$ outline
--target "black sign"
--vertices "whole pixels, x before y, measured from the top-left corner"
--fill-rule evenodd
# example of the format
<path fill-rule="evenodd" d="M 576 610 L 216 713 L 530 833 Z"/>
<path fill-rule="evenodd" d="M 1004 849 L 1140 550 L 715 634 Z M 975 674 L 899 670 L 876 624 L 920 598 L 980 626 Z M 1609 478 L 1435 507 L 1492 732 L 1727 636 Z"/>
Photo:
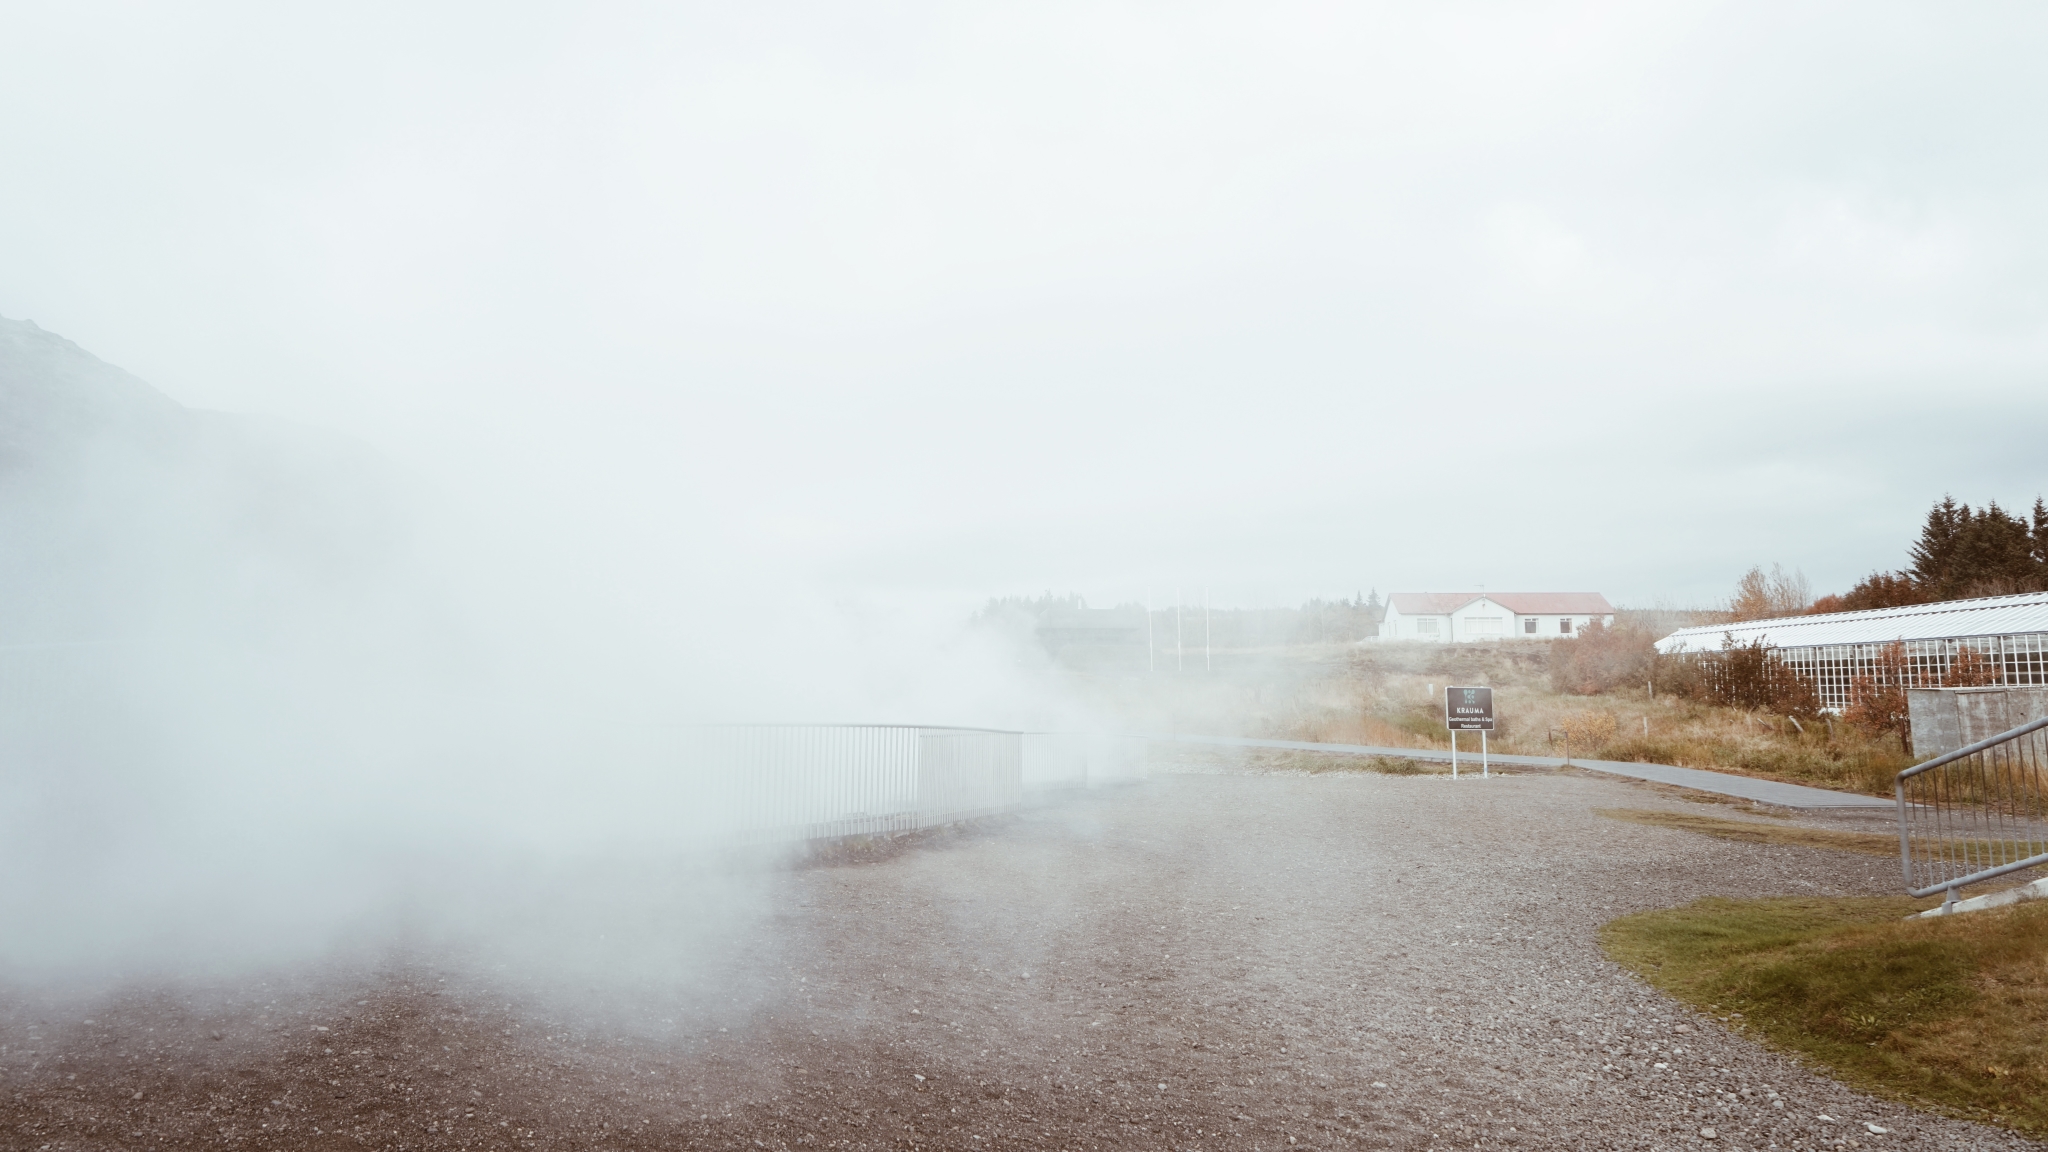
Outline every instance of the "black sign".
<path fill-rule="evenodd" d="M 1495 726 L 1492 689 L 1488 687 L 1446 687 L 1446 728 L 1455 731 L 1493 731 Z"/>

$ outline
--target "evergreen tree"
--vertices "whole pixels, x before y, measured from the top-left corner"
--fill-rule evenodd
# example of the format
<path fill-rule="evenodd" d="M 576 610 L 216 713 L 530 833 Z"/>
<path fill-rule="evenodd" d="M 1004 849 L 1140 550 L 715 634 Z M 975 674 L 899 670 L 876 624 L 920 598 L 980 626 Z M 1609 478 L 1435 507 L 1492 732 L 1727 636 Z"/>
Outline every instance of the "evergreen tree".
<path fill-rule="evenodd" d="M 1927 600 L 1943 600 L 2048 589 L 2048 560 L 2044 560 L 2044 546 L 2048 544 L 2048 503 L 2037 497 L 2031 520 L 2005 512 L 1994 500 L 1978 510 L 1946 496 L 1929 511 L 1920 539 L 1910 550 L 1912 563 L 1907 574 Z"/>
<path fill-rule="evenodd" d="M 1956 591 L 1963 595 L 2003 594 L 2031 590 L 2036 586 L 2038 573 L 2032 553 L 2034 543 L 2028 522 L 2020 517 L 2007 514 L 1994 500 L 1971 516 L 1958 542 L 1955 570 L 1959 579 Z"/>
<path fill-rule="evenodd" d="M 1958 540 L 1971 515 L 1968 504 L 1959 505 L 1947 494 L 1929 512 L 1920 539 L 1909 551 L 1911 562 L 1908 572 L 1917 584 L 1930 593 L 1932 599 L 1947 599 L 1954 580 L 1954 571 Z"/>
<path fill-rule="evenodd" d="M 1873 573 L 1845 594 L 1824 597 L 1813 605 L 1814 612 L 1850 611 L 1956 599 L 2048 590 L 2048 500 L 2037 496 L 2028 515 L 2009 514 L 1993 500 L 1979 510 L 1945 495 L 1928 513 L 1919 538 L 1909 550 L 1910 566 L 1897 573 Z"/>

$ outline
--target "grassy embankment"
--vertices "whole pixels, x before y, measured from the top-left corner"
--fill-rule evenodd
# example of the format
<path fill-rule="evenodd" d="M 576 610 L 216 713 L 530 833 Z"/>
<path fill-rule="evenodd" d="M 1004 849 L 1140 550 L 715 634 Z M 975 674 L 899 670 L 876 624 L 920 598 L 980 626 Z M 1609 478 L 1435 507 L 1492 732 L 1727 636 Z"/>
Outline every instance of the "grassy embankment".
<path fill-rule="evenodd" d="M 1663 990 L 1775 1045 L 1807 1056 L 1853 1087 L 2037 1134 L 2048 1131 L 2048 905 L 2038 903 L 1930 920 L 1901 919 L 1922 904 L 1901 898 L 1702 899 L 1684 907 L 1622 917 L 1602 928 L 1601 943 L 1611 957 Z"/>
<path fill-rule="evenodd" d="M 1781 1048 L 1802 1053 L 1858 1088 L 2039 1134 L 2048 1126 L 2048 905 L 2034 904 L 1926 921 L 1902 919 L 1933 902 L 1896 898 L 1703 899 L 1686 906 L 1620 918 L 1603 927 L 1600 941 L 1609 955 L 1663 990 Z M 1691 831 L 1739 842 L 1790 845 L 1895 857 L 1897 837 L 1671 810 L 1600 809 L 1604 817 Z"/>
<path fill-rule="evenodd" d="M 1493 686 L 1500 726 L 1490 739 L 1492 751 L 1556 757 L 1568 750 L 1573 758 L 1673 764 L 1889 797 L 1893 775 L 1913 762 L 1894 738 L 1873 736 L 1838 720 L 1803 721 L 1651 694 L 1645 685 L 1594 696 L 1566 695 L 1551 689 L 1547 644 L 1504 642 L 1453 646 L 1415 644 L 1331 645 L 1227 654 L 1210 674 L 1134 678 L 1097 684 L 1097 695 L 1137 730 L 1188 732 L 1409 748 L 1448 749 L 1440 692 L 1449 683 Z M 1466 733 L 1459 747 L 1477 752 L 1477 739 Z"/>

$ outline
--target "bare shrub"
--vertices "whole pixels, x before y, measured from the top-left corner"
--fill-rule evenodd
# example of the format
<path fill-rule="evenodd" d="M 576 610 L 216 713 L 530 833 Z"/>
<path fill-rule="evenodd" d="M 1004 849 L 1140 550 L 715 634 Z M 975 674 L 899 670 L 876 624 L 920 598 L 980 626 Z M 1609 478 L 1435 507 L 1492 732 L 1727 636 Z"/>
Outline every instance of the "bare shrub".
<path fill-rule="evenodd" d="M 1761 637 L 1747 644 L 1736 643 L 1731 634 L 1724 634 L 1721 650 L 1699 656 L 1709 699 L 1725 706 L 1803 716 L 1817 715 L 1820 704 L 1813 686 L 1775 656 L 1776 648 Z"/>
<path fill-rule="evenodd" d="M 1618 729 L 1618 722 L 1611 712 L 1589 709 L 1570 712 L 1561 719 L 1559 726 L 1574 748 L 1589 749 L 1604 746 L 1615 739 Z"/>
<path fill-rule="evenodd" d="M 1619 627 L 1608 628 L 1596 621 L 1586 626 L 1575 636 L 1552 641 L 1548 657 L 1552 690 L 1562 694 L 1595 695 L 1627 686 L 1644 686 L 1652 677 L 1656 657 L 1655 636 L 1648 632 Z"/>
<path fill-rule="evenodd" d="M 1775 562 L 1768 574 L 1759 566 L 1751 569 L 1739 579 L 1735 593 L 1729 604 L 1729 618 L 1733 621 L 1768 619 L 1804 614 L 1813 600 L 1808 579 L 1796 569 L 1789 574 Z"/>
<path fill-rule="evenodd" d="M 1652 682 L 1656 693 L 1683 699 L 1703 700 L 1712 698 L 1706 667 L 1700 657 L 1686 654 L 1658 655 L 1652 665 Z"/>

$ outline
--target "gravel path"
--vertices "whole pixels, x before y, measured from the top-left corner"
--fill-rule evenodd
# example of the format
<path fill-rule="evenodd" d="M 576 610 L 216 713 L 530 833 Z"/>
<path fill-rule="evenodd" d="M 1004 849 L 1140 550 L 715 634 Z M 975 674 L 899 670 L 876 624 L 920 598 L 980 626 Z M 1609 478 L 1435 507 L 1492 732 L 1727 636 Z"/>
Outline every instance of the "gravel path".
<path fill-rule="evenodd" d="M 23 1148 L 1199 1148 L 2012 1148 L 2037 1146 L 1997 1130 L 1936 1117 L 1855 1094 L 1670 1003 L 1601 957 L 1593 934 L 1607 918 L 1712 894 L 1891 893 L 1889 861 L 1808 849 L 1740 844 L 1592 816 L 1593 807 L 1670 804 L 1642 787 L 1584 776 L 1505 776 L 1486 781 L 1334 774 L 1311 777 L 1184 775 L 1090 796 L 875 862 L 789 870 L 759 880 L 757 910 L 697 963 L 688 996 L 636 1002 L 599 991 L 580 1009 L 518 981 L 425 962 L 256 986 L 224 1000 L 147 990 L 67 1009 L 15 995 L 0 1018 L 0 1145 Z M 625 905 L 608 912 L 623 927 L 674 912 Z"/>

